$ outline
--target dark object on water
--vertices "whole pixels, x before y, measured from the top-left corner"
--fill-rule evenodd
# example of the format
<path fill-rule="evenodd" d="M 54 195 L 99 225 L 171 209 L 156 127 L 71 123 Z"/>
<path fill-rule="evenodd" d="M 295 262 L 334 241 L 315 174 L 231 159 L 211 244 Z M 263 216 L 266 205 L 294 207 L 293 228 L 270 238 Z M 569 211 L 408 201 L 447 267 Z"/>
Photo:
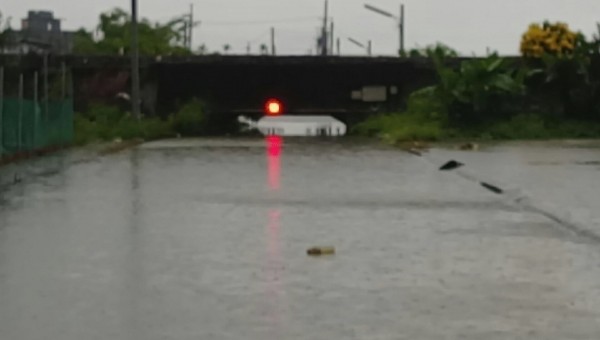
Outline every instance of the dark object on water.
<path fill-rule="evenodd" d="M 312 256 L 331 255 L 335 254 L 335 248 L 333 247 L 314 247 L 307 250 L 307 255 Z"/>
<path fill-rule="evenodd" d="M 456 161 L 455 160 L 451 160 L 443 165 L 439 170 L 442 171 L 449 171 L 454 170 L 463 166 L 464 166 L 464 164 Z"/>
<path fill-rule="evenodd" d="M 600 161 L 587 161 L 583 162 L 578 162 L 575 164 L 582 165 L 600 165 Z"/>
<path fill-rule="evenodd" d="M 496 194 L 503 194 L 504 192 L 502 189 L 487 183 L 483 182 L 479 183 L 485 188 Z"/>

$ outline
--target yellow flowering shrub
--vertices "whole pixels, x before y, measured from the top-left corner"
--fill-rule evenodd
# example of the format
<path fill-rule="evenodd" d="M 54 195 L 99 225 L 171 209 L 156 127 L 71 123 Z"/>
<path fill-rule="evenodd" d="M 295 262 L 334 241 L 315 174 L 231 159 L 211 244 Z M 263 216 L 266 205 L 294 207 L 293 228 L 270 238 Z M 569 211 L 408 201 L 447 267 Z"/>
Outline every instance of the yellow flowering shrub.
<path fill-rule="evenodd" d="M 540 57 L 545 53 L 559 56 L 572 53 L 576 46 L 578 38 L 578 34 L 570 30 L 567 24 L 558 22 L 554 24 L 546 22 L 542 25 L 535 23 L 530 25 L 528 30 L 523 34 L 520 48 L 522 55 L 526 57 Z"/>

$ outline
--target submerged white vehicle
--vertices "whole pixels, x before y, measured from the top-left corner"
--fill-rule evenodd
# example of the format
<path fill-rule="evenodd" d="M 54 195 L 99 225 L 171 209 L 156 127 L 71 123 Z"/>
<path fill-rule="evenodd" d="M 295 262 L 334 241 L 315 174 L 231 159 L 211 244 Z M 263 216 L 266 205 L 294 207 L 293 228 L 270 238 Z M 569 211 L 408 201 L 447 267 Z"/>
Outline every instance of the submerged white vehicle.
<path fill-rule="evenodd" d="M 323 115 L 288 115 L 284 114 L 284 106 L 279 100 L 271 99 L 265 103 L 265 115 L 257 121 L 254 121 L 241 115 L 238 119 L 239 122 L 247 125 L 249 129 L 256 129 L 264 135 L 273 135 L 297 137 L 304 136 L 344 136 L 347 132 L 347 125 L 331 116 Z"/>

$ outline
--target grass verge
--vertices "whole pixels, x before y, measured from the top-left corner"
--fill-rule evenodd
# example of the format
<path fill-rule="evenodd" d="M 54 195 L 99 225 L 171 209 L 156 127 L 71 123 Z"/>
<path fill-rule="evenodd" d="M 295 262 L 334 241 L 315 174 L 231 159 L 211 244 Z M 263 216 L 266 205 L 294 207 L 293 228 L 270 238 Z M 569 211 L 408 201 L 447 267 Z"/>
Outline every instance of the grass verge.
<path fill-rule="evenodd" d="M 205 107 L 201 101 L 194 99 L 182 106 L 179 111 L 171 115 L 165 120 L 155 117 L 145 117 L 139 120 L 113 106 L 101 105 L 93 105 L 88 112 L 76 114 L 74 121 L 75 136 L 73 141 L 77 146 L 95 142 L 112 141 L 116 139 L 125 141 L 132 140 L 152 140 L 177 136 L 196 136 L 203 135 L 206 130 Z"/>
<path fill-rule="evenodd" d="M 517 115 L 508 120 L 492 123 L 477 127 L 463 128 L 450 127 L 443 120 L 435 119 L 426 119 L 422 115 L 411 113 L 383 115 L 371 118 L 355 127 L 354 133 L 363 136 L 377 137 L 388 143 L 394 144 L 409 141 L 435 141 L 471 139 L 480 140 L 530 140 L 553 139 L 595 139 L 600 138 L 600 122 L 565 121 L 547 120 L 538 115 L 528 114 Z"/>

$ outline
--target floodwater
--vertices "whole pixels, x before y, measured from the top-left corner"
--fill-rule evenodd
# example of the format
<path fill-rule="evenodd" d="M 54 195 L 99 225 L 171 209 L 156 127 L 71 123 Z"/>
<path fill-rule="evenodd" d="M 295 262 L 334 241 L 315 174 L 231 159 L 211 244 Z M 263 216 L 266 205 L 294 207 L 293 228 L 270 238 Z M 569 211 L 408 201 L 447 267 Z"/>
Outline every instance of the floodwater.
<path fill-rule="evenodd" d="M 5 184 L 0 196 L 0 338 L 9 340 L 302 339 L 529 339 L 600 339 L 600 244 L 592 237 L 582 236 L 540 214 L 524 209 L 509 196 L 496 195 L 464 177 L 436 170 L 449 159 L 459 160 L 470 175 L 530 197 L 531 202 L 592 233 L 600 236 L 600 149 L 598 144 L 544 143 L 490 145 L 477 152 L 437 149 L 420 158 L 391 148 L 347 142 L 267 139 L 263 140 L 185 140 L 156 142 L 96 159 L 79 150 L 0 169 Z M 307 257 L 306 250 L 313 246 L 336 246 L 335 256 Z"/>

